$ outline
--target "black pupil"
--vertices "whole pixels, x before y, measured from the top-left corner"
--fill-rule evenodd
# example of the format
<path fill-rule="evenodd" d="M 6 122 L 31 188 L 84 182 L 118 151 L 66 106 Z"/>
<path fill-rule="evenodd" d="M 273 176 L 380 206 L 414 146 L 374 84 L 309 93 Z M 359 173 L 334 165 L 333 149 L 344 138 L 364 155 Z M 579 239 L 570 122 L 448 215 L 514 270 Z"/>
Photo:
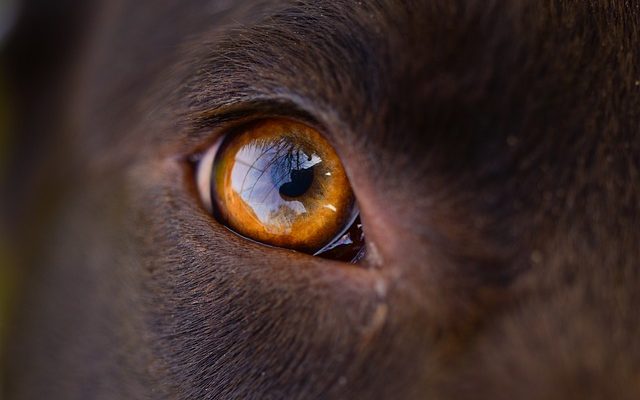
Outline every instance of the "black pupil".
<path fill-rule="evenodd" d="M 302 149 L 290 147 L 285 150 L 279 149 L 275 157 L 274 167 L 272 177 L 275 188 L 278 188 L 279 193 L 282 198 L 295 198 L 306 194 L 311 187 L 314 181 L 314 172 L 315 166 L 319 164 L 317 157 L 310 154 Z"/>
<path fill-rule="evenodd" d="M 299 197 L 306 193 L 312 185 L 314 178 L 314 165 L 307 168 L 297 169 L 291 169 L 290 174 L 290 182 L 287 182 L 281 185 L 278 192 L 283 196 L 290 197 Z"/>

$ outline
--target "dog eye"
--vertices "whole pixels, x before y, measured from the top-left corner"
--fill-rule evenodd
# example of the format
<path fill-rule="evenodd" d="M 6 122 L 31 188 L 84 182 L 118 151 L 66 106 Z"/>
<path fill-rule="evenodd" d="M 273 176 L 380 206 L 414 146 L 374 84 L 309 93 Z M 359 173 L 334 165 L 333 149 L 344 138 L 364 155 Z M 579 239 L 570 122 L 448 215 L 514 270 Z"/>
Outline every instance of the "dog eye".
<path fill-rule="evenodd" d="M 240 235 L 269 245 L 291 249 L 325 257 L 354 262 L 362 257 L 364 249 L 364 237 L 354 194 L 340 159 L 331 145 L 319 132 L 307 125 L 287 119 L 266 119 L 251 124 L 224 136 L 203 155 L 197 167 L 197 177 L 199 193 L 204 206 L 223 224 Z"/>

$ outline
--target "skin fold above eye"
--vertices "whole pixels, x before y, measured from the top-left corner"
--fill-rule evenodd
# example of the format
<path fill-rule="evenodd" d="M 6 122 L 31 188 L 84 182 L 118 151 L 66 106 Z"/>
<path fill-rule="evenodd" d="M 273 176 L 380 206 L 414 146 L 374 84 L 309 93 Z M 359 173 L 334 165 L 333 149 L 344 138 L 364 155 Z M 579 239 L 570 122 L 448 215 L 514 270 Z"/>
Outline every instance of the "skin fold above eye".
<path fill-rule="evenodd" d="M 238 132 L 227 135 L 207 151 L 200 163 L 197 176 L 199 191 L 205 207 L 215 215 L 218 220 L 242 236 L 267 244 L 315 254 L 341 247 L 357 247 L 357 254 L 362 247 L 363 239 L 354 193 L 340 159 L 331 145 L 320 133 L 305 124 L 285 119 L 266 119 L 251 124 Z"/>

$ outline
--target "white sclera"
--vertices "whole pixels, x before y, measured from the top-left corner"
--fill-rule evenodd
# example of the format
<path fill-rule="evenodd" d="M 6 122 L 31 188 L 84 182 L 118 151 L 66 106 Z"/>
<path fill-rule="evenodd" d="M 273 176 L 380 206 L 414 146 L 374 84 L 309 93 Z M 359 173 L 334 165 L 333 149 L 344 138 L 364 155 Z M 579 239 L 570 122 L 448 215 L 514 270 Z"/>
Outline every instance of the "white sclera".
<path fill-rule="evenodd" d="M 212 168 L 218 150 L 223 140 L 222 136 L 204 153 L 198 163 L 196 171 L 196 179 L 198 191 L 204 207 L 208 212 L 213 213 L 213 205 L 211 196 Z"/>

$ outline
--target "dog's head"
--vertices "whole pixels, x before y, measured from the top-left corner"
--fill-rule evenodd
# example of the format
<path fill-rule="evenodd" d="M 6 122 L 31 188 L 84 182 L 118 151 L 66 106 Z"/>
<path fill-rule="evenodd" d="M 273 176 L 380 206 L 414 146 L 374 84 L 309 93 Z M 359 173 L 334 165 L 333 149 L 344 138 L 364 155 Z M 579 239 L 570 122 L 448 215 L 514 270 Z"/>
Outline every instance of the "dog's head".
<path fill-rule="evenodd" d="M 41 199 L 55 199 L 39 241 L 21 324 L 12 348 L 9 388 L 15 398 L 483 398 L 498 399 L 637 398 L 640 394 L 640 316 L 639 221 L 640 201 L 640 6 L 632 2 L 435 0 L 431 1 L 161 1 L 147 2 L 104 1 L 77 20 L 81 41 L 56 79 L 55 112 L 47 112 L 51 135 Z M 192 157 L 240 122 L 274 117 L 305 122 L 322 134 L 338 154 L 357 200 L 367 250 L 360 263 L 351 264 L 257 243 L 231 232 L 208 211 L 199 198 Z"/>

